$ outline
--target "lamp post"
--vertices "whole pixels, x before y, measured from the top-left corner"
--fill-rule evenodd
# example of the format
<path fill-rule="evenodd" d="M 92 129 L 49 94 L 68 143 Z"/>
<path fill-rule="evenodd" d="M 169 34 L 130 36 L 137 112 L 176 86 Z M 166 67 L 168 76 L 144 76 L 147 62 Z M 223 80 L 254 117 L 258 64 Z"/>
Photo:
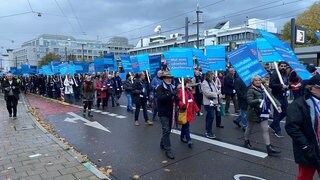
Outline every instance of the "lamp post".
<path fill-rule="evenodd" d="M 69 65 L 69 59 L 67 55 L 67 47 L 68 43 L 72 40 L 69 38 L 68 38 L 66 43 L 65 46 L 65 58 L 66 62 L 68 62 Z"/>
<path fill-rule="evenodd" d="M 204 12 L 202 11 L 200 11 L 200 7 L 198 3 L 197 5 L 196 12 L 197 17 L 196 21 L 195 21 L 192 23 L 197 25 L 197 33 L 196 31 L 197 35 L 197 40 L 196 45 L 198 50 L 200 46 L 199 37 L 199 25 L 204 23 L 204 22 L 200 20 L 200 16 L 199 14 Z"/>

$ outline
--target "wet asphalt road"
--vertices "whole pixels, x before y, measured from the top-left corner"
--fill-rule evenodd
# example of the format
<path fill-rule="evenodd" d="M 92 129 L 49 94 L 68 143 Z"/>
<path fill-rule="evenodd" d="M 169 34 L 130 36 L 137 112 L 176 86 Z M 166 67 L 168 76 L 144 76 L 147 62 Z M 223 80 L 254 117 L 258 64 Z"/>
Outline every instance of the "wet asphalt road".
<path fill-rule="evenodd" d="M 111 166 L 113 171 L 112 176 L 113 179 L 131 179 L 135 175 L 139 175 L 140 179 L 219 179 L 223 180 L 228 179 L 257 179 L 288 180 L 295 179 L 297 169 L 297 165 L 293 162 L 293 157 L 290 137 L 284 133 L 286 138 L 279 139 L 270 133 L 271 143 L 283 152 L 277 157 L 259 157 L 250 152 L 246 153 L 241 152 L 241 148 L 243 144 L 243 131 L 231 122 L 237 117 L 231 114 L 223 118 L 222 123 L 225 127 L 224 129 L 216 128 L 214 122 L 214 131 L 218 140 L 210 140 L 203 138 L 205 121 L 205 116 L 196 116 L 195 122 L 191 124 L 190 131 L 194 135 L 193 142 L 193 146 L 191 149 L 179 140 L 179 135 L 172 133 L 171 138 L 172 148 L 176 158 L 172 160 L 167 159 L 164 153 L 159 147 L 159 143 L 161 135 L 161 126 L 159 120 L 155 121 L 153 126 L 145 126 L 141 110 L 140 115 L 140 126 L 134 126 L 134 115 L 127 112 L 125 107 L 126 101 L 123 97 L 120 101 L 121 107 L 108 107 L 103 111 L 99 110 L 93 113 L 94 117 L 81 120 L 77 117 L 82 117 L 81 102 L 75 103 L 78 105 L 68 106 L 46 101 L 42 98 L 33 96 L 27 96 L 31 105 L 38 106 L 40 112 L 47 122 L 51 124 L 59 135 L 63 137 L 79 151 L 88 155 L 89 159 L 100 166 Z M 255 128 L 251 137 L 252 144 L 257 152 L 265 156 L 266 149 L 262 139 L 259 124 Z M 99 129 L 86 125 L 86 120 L 91 122 L 95 121 L 111 132 Z M 72 122 L 63 121 L 67 118 L 79 119 Z M 68 112 L 76 113 L 76 117 Z M 243 178 L 250 175 L 252 178 Z M 149 117 L 151 120 L 151 115 L 149 112 Z M 236 149 L 240 147 L 240 152 Z M 54 111 L 55 108 L 60 111 Z M 230 112 L 234 112 L 232 108 Z"/>

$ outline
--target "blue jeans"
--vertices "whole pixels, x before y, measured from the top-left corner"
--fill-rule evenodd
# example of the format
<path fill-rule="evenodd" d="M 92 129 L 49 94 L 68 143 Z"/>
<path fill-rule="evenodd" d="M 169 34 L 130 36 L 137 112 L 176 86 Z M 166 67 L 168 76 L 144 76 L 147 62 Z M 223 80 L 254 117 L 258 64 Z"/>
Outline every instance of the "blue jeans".
<path fill-rule="evenodd" d="M 131 94 L 127 93 L 126 95 L 128 103 L 127 106 L 127 110 L 132 110 L 132 99 Z"/>
<path fill-rule="evenodd" d="M 187 124 L 182 125 L 180 137 L 182 140 L 185 136 L 186 138 L 186 139 L 188 142 L 191 141 L 190 132 L 189 128 L 190 126 L 189 122 L 185 123 Z"/>
<path fill-rule="evenodd" d="M 283 112 L 279 113 L 278 112 L 275 108 L 274 110 L 273 117 L 273 121 L 270 125 L 271 128 L 277 133 L 281 133 L 280 121 L 285 117 L 286 117 L 287 113 L 287 109 L 288 105 L 287 97 L 284 97 L 276 99 L 280 102 L 282 111 Z"/>
<path fill-rule="evenodd" d="M 246 128 L 247 126 L 247 120 L 246 115 L 247 111 L 246 110 L 242 110 L 241 109 L 240 114 L 236 120 L 236 121 L 240 123 L 241 121 L 242 128 Z"/>
<path fill-rule="evenodd" d="M 206 105 L 204 106 L 207 113 L 206 116 L 206 124 L 205 122 L 206 133 L 211 135 L 213 134 L 212 127 L 213 122 L 214 118 L 214 107 L 212 106 Z"/>

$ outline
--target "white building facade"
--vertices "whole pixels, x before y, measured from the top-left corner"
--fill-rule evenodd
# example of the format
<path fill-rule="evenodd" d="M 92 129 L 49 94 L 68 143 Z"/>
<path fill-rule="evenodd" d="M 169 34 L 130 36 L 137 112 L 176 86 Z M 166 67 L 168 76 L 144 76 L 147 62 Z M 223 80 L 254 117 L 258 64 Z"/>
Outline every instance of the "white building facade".
<path fill-rule="evenodd" d="M 115 55 L 122 54 L 127 54 L 128 50 L 133 48 L 133 46 L 128 44 L 128 39 L 124 37 L 113 37 L 106 43 L 96 40 L 90 40 L 76 39 L 72 36 L 56 35 L 44 34 L 37 37 L 22 44 L 20 48 L 13 50 L 13 57 L 12 61 L 17 62 L 17 66 L 24 64 L 34 65 L 37 66 L 39 61 L 47 54 L 50 52 L 61 56 L 61 61 L 75 60 L 80 61 L 84 60 L 88 61 L 92 61 L 94 58 L 103 56 L 103 54 L 110 53 L 114 53 Z"/>

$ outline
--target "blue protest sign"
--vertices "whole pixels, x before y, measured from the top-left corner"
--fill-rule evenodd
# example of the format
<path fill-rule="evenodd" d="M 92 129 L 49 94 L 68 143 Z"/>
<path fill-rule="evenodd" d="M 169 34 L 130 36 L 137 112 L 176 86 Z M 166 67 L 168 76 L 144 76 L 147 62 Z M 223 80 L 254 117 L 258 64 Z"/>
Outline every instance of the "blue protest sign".
<path fill-rule="evenodd" d="M 139 66 L 139 71 L 142 72 L 140 71 L 145 71 L 150 69 L 149 64 L 149 55 L 147 54 L 141 54 L 136 56 Z"/>
<path fill-rule="evenodd" d="M 282 58 L 279 54 L 269 43 L 265 38 L 256 38 L 256 43 L 260 53 L 262 61 L 266 63 L 271 62 L 281 61 L 283 60 Z"/>
<path fill-rule="evenodd" d="M 29 74 L 30 70 L 30 66 L 26 64 L 22 64 L 21 66 L 22 74 Z"/>
<path fill-rule="evenodd" d="M 152 55 L 154 56 L 149 56 L 149 59 L 150 73 L 152 79 L 155 75 L 156 77 L 157 71 L 161 69 L 161 55 Z"/>
<path fill-rule="evenodd" d="M 119 76 L 123 82 L 124 81 L 126 80 L 126 73 L 119 73 Z"/>
<path fill-rule="evenodd" d="M 10 71 L 9 69 L 10 73 L 15 74 L 17 73 L 17 68 L 15 67 L 10 67 Z"/>
<path fill-rule="evenodd" d="M 63 77 L 64 76 L 68 74 L 72 75 L 70 76 L 75 76 L 73 75 L 77 72 L 76 71 L 75 65 L 71 64 L 67 64 L 60 69 L 60 73 Z"/>
<path fill-rule="evenodd" d="M 52 72 L 55 74 L 56 74 L 60 73 L 59 68 L 59 66 L 64 62 L 58 61 L 54 61 L 50 62 Z"/>
<path fill-rule="evenodd" d="M 105 65 L 104 67 L 104 65 L 105 61 L 104 63 L 104 58 L 95 58 L 94 61 L 94 68 L 95 72 L 104 72 Z"/>
<path fill-rule="evenodd" d="M 39 71 L 39 74 L 48 75 L 54 75 L 54 74 L 51 69 L 51 66 L 49 65 L 45 65 L 41 67 Z"/>
<path fill-rule="evenodd" d="M 115 66 L 115 63 L 114 54 L 110 54 L 112 53 L 108 54 L 104 54 L 104 59 L 103 57 L 104 63 L 104 68 L 107 68 L 105 69 L 109 68 L 109 71 L 115 71 L 115 68 L 118 66 Z"/>
<path fill-rule="evenodd" d="M 202 73 L 205 73 L 210 70 L 209 64 L 207 58 L 204 54 L 203 50 L 195 49 L 191 50 L 193 51 L 193 55 L 196 59 L 198 63 L 200 68 L 202 69 Z"/>
<path fill-rule="evenodd" d="M 290 46 L 287 42 L 283 42 L 283 44 L 284 46 L 291 55 L 292 58 L 287 58 L 287 61 L 286 61 L 292 69 L 296 70 L 295 71 L 302 80 L 306 80 L 310 79 L 312 75 L 311 74 L 299 61 L 297 57 L 292 50 Z"/>
<path fill-rule="evenodd" d="M 260 60 L 261 58 L 261 54 L 259 57 L 259 51 L 258 50 L 257 43 L 255 42 L 248 42 L 250 43 L 246 43 L 246 44 L 250 50 L 253 56 L 254 54 L 255 58 L 256 59 Z"/>
<path fill-rule="evenodd" d="M 211 70 L 218 71 L 224 71 L 226 68 L 226 56 L 225 47 L 223 46 L 206 46 L 206 55 L 209 66 Z"/>
<path fill-rule="evenodd" d="M 234 50 L 228 54 L 228 58 L 239 76 L 247 86 L 249 86 L 251 82 L 250 82 L 253 76 L 256 75 L 260 75 L 258 76 L 264 77 L 268 74 L 267 72 L 262 65 L 255 57 L 250 50 L 250 48 L 246 45 L 244 45 L 238 48 L 239 49 Z"/>
<path fill-rule="evenodd" d="M 95 68 L 94 63 L 90 63 L 89 65 L 88 72 L 90 73 L 94 73 L 95 72 Z"/>
<path fill-rule="evenodd" d="M 139 64 L 137 59 L 138 58 L 134 56 L 134 57 L 131 58 L 132 67 L 132 71 L 136 74 L 137 73 L 139 73 Z"/>
<path fill-rule="evenodd" d="M 165 53 L 165 57 L 171 73 L 174 77 L 179 78 L 190 78 L 194 77 L 193 64 L 193 54 L 191 50 L 187 50 L 183 51 L 183 49 L 181 52 L 177 51 L 178 52 L 174 52 L 168 51 L 170 52 Z"/>
<path fill-rule="evenodd" d="M 73 63 L 75 66 L 77 74 L 78 73 L 88 73 L 89 69 L 89 62 L 79 61 L 74 61 Z"/>
<path fill-rule="evenodd" d="M 132 70 L 132 66 L 131 62 L 130 55 L 120 55 L 121 63 L 122 61 L 122 66 L 125 72 L 131 72 Z"/>
<path fill-rule="evenodd" d="M 318 40 L 320 40 L 320 32 L 316 32 L 315 34 Z"/>
<path fill-rule="evenodd" d="M 31 64 L 30 69 L 30 74 L 37 74 L 37 66 L 32 66 Z"/>

